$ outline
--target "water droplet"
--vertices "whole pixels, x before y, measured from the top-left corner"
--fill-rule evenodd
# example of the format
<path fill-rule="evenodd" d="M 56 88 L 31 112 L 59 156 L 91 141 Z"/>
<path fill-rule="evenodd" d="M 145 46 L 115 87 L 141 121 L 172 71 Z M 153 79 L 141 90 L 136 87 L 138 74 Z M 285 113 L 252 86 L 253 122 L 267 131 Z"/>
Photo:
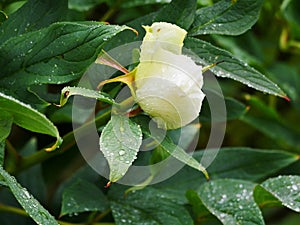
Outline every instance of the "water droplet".
<path fill-rule="evenodd" d="M 292 184 L 292 189 L 296 191 L 298 190 L 298 186 L 294 184 L 293 186 Z"/>
<path fill-rule="evenodd" d="M 125 151 L 123 150 L 121 150 L 117 153 L 121 156 L 125 154 Z"/>
<path fill-rule="evenodd" d="M 31 197 L 28 191 L 26 190 L 22 193 L 24 193 L 25 197 L 30 198 Z"/>
<path fill-rule="evenodd" d="M 221 213 L 220 216 L 222 218 L 226 217 L 226 214 L 225 213 Z"/>

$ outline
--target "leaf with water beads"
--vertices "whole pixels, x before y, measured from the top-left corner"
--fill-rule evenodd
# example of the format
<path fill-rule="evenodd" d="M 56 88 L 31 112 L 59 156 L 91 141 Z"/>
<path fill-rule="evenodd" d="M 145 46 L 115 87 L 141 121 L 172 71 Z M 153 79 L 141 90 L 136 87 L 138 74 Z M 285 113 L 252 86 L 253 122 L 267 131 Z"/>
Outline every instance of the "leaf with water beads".
<path fill-rule="evenodd" d="M 53 146 L 46 149 L 48 151 L 54 150 L 61 144 L 62 140 L 60 136 L 57 128 L 46 116 L 34 109 L 29 105 L 25 104 L 22 102 L 10 96 L 4 94 L 0 92 L 0 111 L 8 113 L 13 116 L 13 122 L 19 126 L 28 130 L 35 132 L 49 135 L 55 137 L 56 141 Z"/>
<path fill-rule="evenodd" d="M 7 185 L 10 189 L 17 200 L 24 209 L 29 215 L 37 224 L 44 225 L 59 225 L 55 219 L 38 201 L 24 188 L 16 181 L 16 179 L 5 171 L 1 165 L 0 167 L 0 174 L 3 178 Z"/>
<path fill-rule="evenodd" d="M 130 28 L 126 26 L 106 25 L 102 23 L 92 22 L 63 22 L 52 24 L 48 27 L 40 30 L 34 31 L 9 39 L 0 46 L 0 65 L 1 69 L 0 88 L 4 90 L 8 93 L 12 93 L 20 99 L 24 98 L 27 91 L 28 86 L 40 84 L 59 84 L 68 82 L 79 78 L 94 61 L 106 42 L 119 33 Z M 15 85 L 6 85 L 9 83 Z M 28 102 L 32 99 L 26 99 Z"/>
<path fill-rule="evenodd" d="M 260 185 L 265 191 L 270 193 L 280 202 L 285 206 L 297 212 L 300 212 L 300 176 L 277 176 L 279 177 L 271 178 L 265 181 Z"/>
<path fill-rule="evenodd" d="M 142 143 L 142 132 L 140 126 L 133 122 L 127 117 L 122 115 L 112 115 L 111 119 L 104 128 L 99 141 L 100 149 L 103 153 L 109 164 L 110 172 L 109 178 L 110 182 L 115 182 L 122 178 L 125 174 L 136 158 L 140 147 Z"/>
<path fill-rule="evenodd" d="M 230 53 L 224 50 L 214 46 L 207 42 L 198 39 L 192 38 L 186 38 L 184 46 L 189 50 L 193 52 L 191 53 L 199 57 L 192 57 L 195 62 L 201 64 L 207 65 L 215 63 L 217 61 L 224 61 L 224 62 L 212 68 L 211 70 L 216 76 L 229 78 L 235 80 L 244 84 L 250 87 L 263 92 L 284 98 L 288 100 L 286 94 L 274 83 L 265 76 L 258 71 L 251 67 L 247 64 L 236 58 Z"/>
<path fill-rule="evenodd" d="M 85 96 L 83 97 L 93 98 L 107 103 L 112 104 L 114 103 L 114 100 L 104 94 L 99 91 L 97 91 L 80 87 L 72 87 L 66 86 L 68 87 L 64 87 L 61 92 L 60 105 L 59 105 L 60 107 L 66 104 L 68 98 L 74 95 Z"/>
<path fill-rule="evenodd" d="M 198 191 L 198 194 L 204 206 L 214 215 L 225 225 L 238 225 L 242 224 L 253 225 L 263 225 L 265 224 L 260 210 L 254 200 L 253 195 L 253 190 L 256 184 L 249 182 L 240 180 L 226 179 L 220 179 L 218 180 L 212 181 L 201 186 Z"/>
<path fill-rule="evenodd" d="M 109 204 L 106 197 L 96 185 L 85 180 L 79 179 L 69 186 L 64 189 L 62 200 L 62 206 L 60 216 L 82 213 L 83 212 L 99 211 L 101 212 L 109 208 Z"/>
<path fill-rule="evenodd" d="M 163 191 L 152 187 L 148 187 L 142 190 L 129 193 L 125 198 L 124 195 L 124 186 L 120 188 L 121 185 L 114 185 L 109 191 L 109 195 L 111 206 L 113 216 L 116 224 L 121 225 L 133 225 L 137 224 L 150 225 L 170 225 L 190 225 L 194 223 L 187 209 L 184 205 L 177 201 L 172 193 Z"/>
<path fill-rule="evenodd" d="M 189 32 L 189 36 L 193 36 L 209 34 L 238 35 L 244 33 L 254 25 L 259 17 L 260 10 L 264 0 L 238 0 L 232 1 L 224 0 L 216 3 L 211 6 L 201 8 L 196 11 L 195 15 L 195 19 Z"/>

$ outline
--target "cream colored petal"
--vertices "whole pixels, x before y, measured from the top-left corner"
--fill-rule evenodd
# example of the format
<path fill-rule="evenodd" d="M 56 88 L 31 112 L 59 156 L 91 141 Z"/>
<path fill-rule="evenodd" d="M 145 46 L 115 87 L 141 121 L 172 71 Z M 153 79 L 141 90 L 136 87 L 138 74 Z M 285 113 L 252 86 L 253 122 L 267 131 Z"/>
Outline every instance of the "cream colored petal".
<path fill-rule="evenodd" d="M 184 39 L 187 33 L 184 29 L 172 24 L 164 22 L 156 22 L 158 23 L 153 23 L 151 27 L 149 26 L 144 26 L 146 33 L 141 46 L 141 51 L 140 62 L 151 59 L 151 55 L 156 52 L 157 49 L 162 49 L 167 50 L 176 54 L 181 54 Z"/>
<path fill-rule="evenodd" d="M 202 67 L 198 65 L 190 58 L 181 54 L 184 39 L 186 35 L 186 31 L 173 24 L 163 23 L 155 23 L 151 26 L 145 26 L 146 33 L 141 48 L 140 64 L 137 66 L 135 76 L 135 99 L 142 109 L 152 117 L 157 123 L 159 127 L 167 129 L 175 129 L 186 125 L 197 118 L 201 109 L 202 102 L 205 96 L 201 89 L 203 85 L 202 71 Z"/>

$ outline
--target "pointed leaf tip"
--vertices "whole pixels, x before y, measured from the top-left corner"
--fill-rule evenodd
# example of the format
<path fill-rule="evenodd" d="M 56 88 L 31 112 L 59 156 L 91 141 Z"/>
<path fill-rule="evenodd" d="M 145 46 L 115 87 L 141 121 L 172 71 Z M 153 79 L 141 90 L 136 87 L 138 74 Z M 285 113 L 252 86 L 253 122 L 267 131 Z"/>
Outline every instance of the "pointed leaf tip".
<path fill-rule="evenodd" d="M 284 99 L 289 102 L 292 100 L 287 96 L 283 96 L 283 100 Z"/>
<path fill-rule="evenodd" d="M 112 182 L 110 181 L 103 187 L 105 188 L 109 188 Z"/>

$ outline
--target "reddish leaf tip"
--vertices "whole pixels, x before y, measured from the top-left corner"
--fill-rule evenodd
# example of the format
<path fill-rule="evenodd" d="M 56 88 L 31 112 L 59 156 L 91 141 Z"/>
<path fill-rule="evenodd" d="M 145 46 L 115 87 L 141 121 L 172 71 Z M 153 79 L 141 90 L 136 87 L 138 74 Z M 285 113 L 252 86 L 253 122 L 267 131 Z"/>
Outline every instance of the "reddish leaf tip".
<path fill-rule="evenodd" d="M 103 187 L 105 188 L 109 188 L 111 184 L 111 181 L 110 181 Z"/>
<path fill-rule="evenodd" d="M 283 97 L 286 101 L 290 102 L 292 100 L 287 96 L 283 96 Z"/>

